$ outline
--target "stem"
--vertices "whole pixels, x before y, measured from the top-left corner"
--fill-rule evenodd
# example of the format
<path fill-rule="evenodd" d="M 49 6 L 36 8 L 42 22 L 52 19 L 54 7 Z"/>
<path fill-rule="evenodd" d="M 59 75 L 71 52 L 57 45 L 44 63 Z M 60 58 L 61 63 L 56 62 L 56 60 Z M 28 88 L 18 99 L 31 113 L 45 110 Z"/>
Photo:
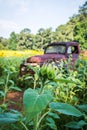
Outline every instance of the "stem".
<path fill-rule="evenodd" d="M 25 130 L 29 130 L 28 129 L 25 124 L 21 121 L 20 122 L 25 129 Z"/>
<path fill-rule="evenodd" d="M 66 97 L 66 101 L 64 102 L 67 102 L 68 98 L 68 94 L 69 94 L 67 89 Z"/>
<path fill-rule="evenodd" d="M 34 91 L 36 87 L 36 80 L 34 80 Z"/>
<path fill-rule="evenodd" d="M 9 73 L 8 73 L 6 81 L 6 85 L 5 85 L 7 88 L 9 77 Z"/>
<path fill-rule="evenodd" d="M 38 122 L 38 116 L 37 114 L 34 122 L 34 130 L 38 130 L 38 124 L 37 126 Z"/>
<path fill-rule="evenodd" d="M 4 89 L 4 93 L 5 93 L 3 101 L 4 105 L 5 103 L 5 102 L 8 90 L 7 86 L 8 84 L 9 76 L 9 72 L 6 79 L 6 83 Z"/>
<path fill-rule="evenodd" d="M 6 95 L 5 93 L 3 100 L 3 104 L 5 104 Z"/>
<path fill-rule="evenodd" d="M 38 128 L 43 118 L 47 115 L 49 111 L 44 114 L 42 116 L 38 122 L 37 124 L 37 128 Z"/>

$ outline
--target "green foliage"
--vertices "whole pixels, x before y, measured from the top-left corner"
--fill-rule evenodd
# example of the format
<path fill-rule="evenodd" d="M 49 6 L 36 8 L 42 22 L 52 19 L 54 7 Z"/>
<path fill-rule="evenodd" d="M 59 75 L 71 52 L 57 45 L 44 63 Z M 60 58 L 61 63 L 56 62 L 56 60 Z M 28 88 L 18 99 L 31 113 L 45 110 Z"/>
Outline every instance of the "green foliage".
<path fill-rule="evenodd" d="M 18 80 L 17 80 L 19 76 L 19 68 L 21 63 L 24 58 L 22 57 L 23 58 L 11 57 L 0 57 L 0 77 L 4 78 L 2 77 L 4 76 L 5 77 L 6 76 L 6 72 L 4 70 L 6 69 L 12 72 L 10 76 L 11 80 L 13 80 L 15 84 L 18 84 Z"/>
<path fill-rule="evenodd" d="M 50 102 L 50 107 L 51 109 L 66 115 L 69 115 L 79 117 L 83 115 L 81 112 L 72 106 L 68 104 L 65 103 L 53 102 L 51 104 Z"/>
<path fill-rule="evenodd" d="M 81 58 L 77 60 L 76 65 L 77 70 L 78 74 L 78 78 L 82 81 L 84 82 L 84 80 L 87 86 L 87 60 L 85 60 Z"/>
<path fill-rule="evenodd" d="M 87 113 L 87 104 L 82 104 L 84 105 L 78 105 L 77 107 L 83 111 L 83 112 Z"/>
<path fill-rule="evenodd" d="M 21 88 L 18 87 L 18 82 L 17 78 L 18 80 L 19 67 L 18 67 L 20 64 L 19 60 L 18 60 L 15 58 L 12 59 L 11 57 L 9 58 L 5 57 L 7 58 L 0 58 L 0 98 L 2 102 L 2 104 L 0 106 L 3 110 L 1 111 L 6 111 L 8 107 L 9 103 L 6 102 L 7 94 L 11 91 L 21 91 Z"/>
<path fill-rule="evenodd" d="M 24 98 L 23 98 L 25 110 L 26 116 L 29 123 L 29 119 L 30 120 L 37 116 L 37 114 L 38 114 L 43 110 L 45 109 L 48 104 L 52 99 L 52 96 L 50 92 L 46 92 L 48 91 L 42 93 L 42 91 L 39 95 L 39 92 L 35 90 L 31 89 L 29 89 L 25 91 L 24 94 Z"/>
<path fill-rule="evenodd" d="M 76 63 L 76 70 L 74 71 L 70 69 L 69 65 L 68 68 L 64 68 L 65 62 L 64 64 L 61 60 L 61 64 L 57 67 L 54 62 L 49 62 L 45 63 L 42 67 L 38 66 L 36 68 L 28 65 L 28 69 L 32 69 L 34 71 L 34 75 L 30 75 L 28 74 L 21 78 L 19 78 L 19 67 L 22 59 L 20 57 L 20 59 L 16 57 L 12 58 L 13 57 L 9 58 L 5 57 L 7 58 L 0 58 L 0 99 L 4 98 L 3 99 L 3 102 L 0 102 L 0 130 L 31 130 L 29 129 L 36 130 L 41 130 L 48 129 L 46 130 L 54 129 L 52 130 L 62 129 L 60 130 L 68 129 L 66 130 L 73 129 L 77 129 L 86 130 L 87 128 L 87 61 L 82 59 L 78 59 Z M 20 34 L 15 34 L 15 32 L 11 33 L 10 38 L 8 39 L 0 38 L 0 43 L 1 49 L 9 48 L 14 50 L 17 49 L 27 49 L 25 48 L 34 49 L 42 49 L 43 47 L 51 42 L 64 41 L 70 41 L 75 40 L 79 42 L 81 47 L 81 49 L 87 49 L 86 43 L 87 41 L 87 2 L 85 2 L 85 3 L 81 8 L 80 6 L 79 14 L 75 15 L 71 18 L 70 19 L 67 24 L 63 25 L 60 26 L 56 28 L 55 32 L 52 31 L 52 28 L 44 29 L 43 28 L 39 29 L 37 34 L 35 35 L 31 34 L 31 33 L 30 29 L 26 28 L 21 31 Z M 23 99 L 24 111 L 20 112 L 13 110 L 8 110 L 8 104 L 6 104 L 6 97 L 8 92 L 13 90 L 20 91 L 22 90 L 18 87 L 21 87 L 22 85 L 24 92 Z"/>
<path fill-rule="evenodd" d="M 18 38 L 16 37 L 18 37 L 16 33 L 15 35 L 15 32 L 12 32 L 10 35 L 9 41 L 8 44 L 8 49 L 15 50 L 17 49 Z"/>
<path fill-rule="evenodd" d="M 86 126 L 87 124 L 85 121 L 82 120 L 77 122 L 74 121 L 66 124 L 65 126 L 69 128 L 78 129 L 84 129 L 82 128 L 85 124 Z"/>
<path fill-rule="evenodd" d="M 75 39 L 74 37 L 75 41 L 79 41 L 77 42 L 81 43 L 81 49 L 87 49 L 86 43 L 87 41 L 87 18 L 81 18 L 80 19 L 76 24 L 74 30 L 74 35 Z M 82 19 L 82 21 L 80 20 Z"/>
<path fill-rule="evenodd" d="M 32 69 L 34 71 L 34 75 L 30 75 L 28 74 L 21 78 L 19 83 L 19 77 L 18 79 L 19 70 L 19 66 L 21 62 L 22 59 L 12 58 L 0 58 L 0 98 L 4 96 L 4 101 L 0 106 L 0 130 L 4 130 L 7 128 L 8 130 L 12 129 L 13 130 L 17 130 L 21 129 L 26 130 L 32 129 L 33 130 L 42 130 L 46 129 L 50 130 L 51 129 L 55 130 L 59 129 L 63 130 L 64 129 L 70 130 L 68 129 L 83 129 L 83 130 L 87 129 L 87 93 L 86 95 L 87 87 L 87 61 L 79 58 L 76 64 L 76 70 L 74 71 L 69 68 L 71 67 L 65 68 L 64 67 L 65 63 L 61 61 L 61 64 L 57 67 L 54 62 L 49 62 L 45 63 L 42 67 L 38 66 L 36 67 L 28 66 L 28 69 Z M 24 110 L 21 114 L 21 112 L 13 111 L 7 111 L 8 104 L 5 103 L 6 95 L 9 91 L 13 89 L 14 90 L 20 91 L 20 89 L 16 87 L 18 83 L 21 88 L 21 83 L 24 88 L 23 88 L 25 91 L 23 96 Z"/>
<path fill-rule="evenodd" d="M 78 105 L 77 107 L 83 112 L 83 116 L 84 118 L 79 121 L 73 121 L 66 124 L 65 126 L 69 128 L 78 129 L 83 129 L 84 126 L 84 130 L 86 125 L 87 127 L 87 114 L 86 116 L 87 112 L 87 104 L 82 104 L 84 105 Z"/>
<path fill-rule="evenodd" d="M 61 62 L 60 67 L 55 66 L 54 62 L 50 63 L 48 63 L 44 64 L 41 68 L 38 66 L 36 68 L 31 66 L 27 66 L 35 72 L 34 75 L 27 75 L 24 77 L 26 82 L 26 86 L 31 81 L 34 83 L 31 85 L 26 87 L 31 87 L 33 88 L 28 88 L 27 90 L 25 86 L 25 91 L 23 97 L 24 109 L 23 114 L 22 114 L 18 112 L 6 112 L 5 114 L 6 109 L 3 109 L 3 103 L 0 107 L 0 113 L 1 127 L 3 130 L 6 126 L 8 129 L 12 128 L 16 130 L 23 129 L 27 130 L 30 129 L 36 130 L 51 129 L 55 130 L 59 129 L 63 129 L 67 126 L 67 130 L 70 128 L 78 129 L 82 129 L 86 128 L 87 122 L 87 113 L 86 108 L 87 108 L 86 104 L 83 104 L 85 99 L 83 97 L 82 102 L 83 105 L 79 105 L 80 100 L 81 102 L 80 96 L 80 94 L 78 98 L 79 88 L 82 89 L 83 85 L 83 79 L 82 82 L 78 79 L 78 75 L 77 71 L 73 71 L 69 69 L 67 70 L 67 74 L 63 66 L 63 62 Z M 10 83 L 12 83 L 13 82 L 8 82 L 9 85 L 8 88 L 10 87 Z M 14 72 L 12 68 L 9 72 Z"/>
<path fill-rule="evenodd" d="M 2 37 L 0 37 L 0 50 L 3 50 L 8 48 L 8 39 L 6 39 Z"/>
<path fill-rule="evenodd" d="M 11 111 L 13 112 L 9 112 L 1 114 L 0 115 L 0 125 L 5 124 L 14 123 L 20 120 L 21 120 L 22 116 L 21 113 L 20 113 L 16 111 Z"/>
<path fill-rule="evenodd" d="M 77 93 L 77 97 L 80 98 L 80 102 L 82 103 L 84 98 L 84 103 L 87 103 L 87 92 L 86 94 L 87 90 L 87 60 L 81 59 L 82 58 L 78 59 L 76 65 L 77 73 L 77 77 L 82 83 L 78 89 L 80 91 L 75 92 Z"/>
<path fill-rule="evenodd" d="M 14 81 L 10 79 L 10 76 L 12 74 L 12 71 L 11 71 L 7 69 L 4 70 L 4 75 L 6 73 L 6 77 L 3 77 L 0 79 L 0 97 L 3 97 L 3 104 L 5 104 L 6 102 L 7 93 L 12 90 L 21 91 L 21 89 L 19 89 L 17 86 L 15 86 Z M 4 76 L 5 76 L 5 75 Z"/>

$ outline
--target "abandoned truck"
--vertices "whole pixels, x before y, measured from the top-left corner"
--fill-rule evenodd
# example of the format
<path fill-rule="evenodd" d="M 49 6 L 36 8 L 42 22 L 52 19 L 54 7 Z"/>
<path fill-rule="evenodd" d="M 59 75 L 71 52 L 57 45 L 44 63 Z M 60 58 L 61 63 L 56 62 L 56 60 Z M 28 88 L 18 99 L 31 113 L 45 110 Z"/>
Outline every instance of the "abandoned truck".
<path fill-rule="evenodd" d="M 61 62 L 61 60 L 68 60 L 71 54 L 72 58 L 72 64 L 73 66 L 78 57 L 80 53 L 80 48 L 78 43 L 76 42 L 57 42 L 55 43 L 51 43 L 44 48 L 44 54 L 42 55 L 38 55 L 27 58 L 26 61 L 23 62 L 20 66 L 20 75 L 22 76 L 26 74 L 27 72 L 28 74 L 27 67 L 28 65 L 35 66 L 39 65 L 42 66 L 45 62 L 50 61 L 52 61 L 57 62 L 55 61 Z"/>

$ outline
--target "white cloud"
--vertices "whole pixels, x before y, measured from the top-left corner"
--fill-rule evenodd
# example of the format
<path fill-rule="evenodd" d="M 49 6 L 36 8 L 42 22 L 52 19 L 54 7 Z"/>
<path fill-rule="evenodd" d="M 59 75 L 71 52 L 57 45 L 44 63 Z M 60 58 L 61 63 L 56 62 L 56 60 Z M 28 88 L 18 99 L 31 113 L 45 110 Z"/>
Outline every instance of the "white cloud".
<path fill-rule="evenodd" d="M 15 23 L 16 22 L 5 20 L 0 20 L 0 36 L 7 37 L 9 37 L 10 33 L 14 31 L 17 32 L 21 31 L 20 30 L 20 26 Z"/>
<path fill-rule="evenodd" d="M 0 20 L 0 29 L 19 29 L 19 27 L 15 22 L 6 20 Z"/>

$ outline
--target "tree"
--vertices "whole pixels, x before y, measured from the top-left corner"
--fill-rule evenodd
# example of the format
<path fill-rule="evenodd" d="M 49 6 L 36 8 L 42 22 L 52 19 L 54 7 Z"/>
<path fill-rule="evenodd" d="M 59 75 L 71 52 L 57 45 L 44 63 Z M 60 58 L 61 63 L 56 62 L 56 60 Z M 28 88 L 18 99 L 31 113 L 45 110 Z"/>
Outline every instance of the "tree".
<path fill-rule="evenodd" d="M 81 6 L 79 10 L 78 21 L 76 23 L 74 30 L 74 34 L 75 40 L 79 42 L 80 44 L 81 42 L 81 49 L 87 49 L 87 44 L 86 46 L 87 40 L 87 2 L 86 0 L 85 4 L 83 4 L 82 8 Z"/>
<path fill-rule="evenodd" d="M 87 16 L 87 1 L 83 4 L 84 5 L 79 8 L 79 13 L 83 15 Z"/>
<path fill-rule="evenodd" d="M 38 31 L 38 32 L 35 37 L 35 45 L 37 49 L 41 49 L 41 51 L 44 47 L 45 46 L 51 42 L 52 42 L 53 38 L 52 39 L 53 35 L 52 28 L 51 27 L 46 29 L 40 28 Z"/>
<path fill-rule="evenodd" d="M 8 49 L 8 39 L 1 37 L 0 38 L 0 50 L 4 49 Z"/>
<path fill-rule="evenodd" d="M 20 33 L 26 34 L 30 34 L 31 32 L 31 30 L 27 28 L 24 28 L 23 31 L 22 29 Z"/>
<path fill-rule="evenodd" d="M 18 35 L 14 32 L 13 31 L 10 35 L 9 41 L 8 44 L 8 49 L 15 50 L 17 49 L 18 39 Z"/>
<path fill-rule="evenodd" d="M 74 37 L 73 39 L 73 33 L 74 25 L 70 22 L 68 22 L 68 23 L 64 25 L 59 25 L 61 26 L 57 27 L 55 32 L 56 34 L 56 40 L 59 41 L 73 41 Z"/>
<path fill-rule="evenodd" d="M 29 29 L 23 29 L 18 36 L 18 47 L 16 48 L 21 49 L 32 49 L 33 47 L 33 43 L 34 39 L 33 41 L 34 36 L 35 35 L 31 34 Z"/>

